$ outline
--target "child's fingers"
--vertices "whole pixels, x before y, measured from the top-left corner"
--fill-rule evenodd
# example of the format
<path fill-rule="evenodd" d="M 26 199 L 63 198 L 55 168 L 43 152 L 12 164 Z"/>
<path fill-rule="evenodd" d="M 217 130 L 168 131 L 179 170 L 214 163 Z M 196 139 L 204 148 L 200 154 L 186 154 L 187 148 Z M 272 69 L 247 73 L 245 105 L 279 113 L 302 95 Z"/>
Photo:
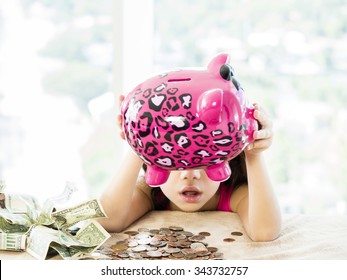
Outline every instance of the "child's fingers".
<path fill-rule="evenodd" d="M 122 117 L 119 113 L 117 116 L 117 121 L 119 126 L 122 126 Z"/>
<path fill-rule="evenodd" d="M 266 113 L 260 110 L 256 109 L 254 112 L 254 117 L 259 123 L 261 127 L 262 128 L 271 127 L 272 123 L 271 119 L 270 119 Z"/>
<path fill-rule="evenodd" d="M 261 139 L 266 139 L 271 138 L 273 133 L 271 129 L 267 128 L 263 129 L 262 129 L 254 132 L 253 138 L 256 140 Z"/>
<path fill-rule="evenodd" d="M 256 142 L 251 143 L 247 146 L 247 150 L 264 150 L 271 146 L 272 142 L 272 139 L 270 138 L 266 139 L 265 139 L 254 141 Z"/>
<path fill-rule="evenodd" d="M 122 125 L 123 126 L 122 116 L 119 114 L 118 113 L 117 118 L 118 127 L 120 130 L 120 135 L 123 140 L 125 140 L 125 135 L 123 129 Z"/>
<path fill-rule="evenodd" d="M 124 101 L 123 100 L 125 99 L 125 97 L 122 93 L 120 96 L 119 94 L 119 99 L 120 103 Z"/>
<path fill-rule="evenodd" d="M 125 96 L 124 95 L 120 95 L 118 99 L 119 104 L 119 108 L 120 110 L 123 100 L 124 102 Z"/>
<path fill-rule="evenodd" d="M 120 130 L 120 135 L 123 140 L 125 140 L 125 134 L 123 130 L 123 118 L 121 114 L 119 113 L 117 116 L 117 120 L 118 126 Z M 124 95 L 119 95 L 118 99 L 119 103 L 119 111 L 121 108 L 123 100 L 124 102 L 125 97 Z"/>

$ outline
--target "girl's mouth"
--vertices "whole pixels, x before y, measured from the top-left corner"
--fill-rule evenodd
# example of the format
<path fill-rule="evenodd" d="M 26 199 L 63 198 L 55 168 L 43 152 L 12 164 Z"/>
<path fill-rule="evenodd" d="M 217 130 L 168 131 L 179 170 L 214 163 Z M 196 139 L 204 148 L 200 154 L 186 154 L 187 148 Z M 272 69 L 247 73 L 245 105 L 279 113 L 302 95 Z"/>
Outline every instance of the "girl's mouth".
<path fill-rule="evenodd" d="M 179 193 L 181 198 L 186 202 L 191 203 L 197 203 L 200 199 L 202 194 L 201 191 L 197 188 L 193 186 L 190 186 L 186 187 Z"/>

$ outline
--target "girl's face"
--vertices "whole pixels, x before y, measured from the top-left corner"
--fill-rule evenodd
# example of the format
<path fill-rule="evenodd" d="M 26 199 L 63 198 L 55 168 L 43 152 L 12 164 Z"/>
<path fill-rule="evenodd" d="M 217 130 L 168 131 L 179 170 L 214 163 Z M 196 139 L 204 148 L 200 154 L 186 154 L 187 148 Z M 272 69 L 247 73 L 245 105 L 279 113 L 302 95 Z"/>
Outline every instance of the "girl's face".
<path fill-rule="evenodd" d="M 208 202 L 215 196 L 220 184 L 221 183 L 210 180 L 203 169 L 187 169 L 189 170 L 177 171 L 171 171 L 168 179 L 166 183 L 160 186 L 161 190 L 172 203 L 182 211 L 191 212 L 199 210 Z"/>

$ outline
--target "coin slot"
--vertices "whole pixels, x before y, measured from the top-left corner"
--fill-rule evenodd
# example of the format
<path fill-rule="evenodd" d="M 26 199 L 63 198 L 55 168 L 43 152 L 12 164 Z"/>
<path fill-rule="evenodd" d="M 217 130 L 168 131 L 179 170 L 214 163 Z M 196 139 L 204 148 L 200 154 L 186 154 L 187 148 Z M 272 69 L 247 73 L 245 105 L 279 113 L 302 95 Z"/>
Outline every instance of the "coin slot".
<path fill-rule="evenodd" d="M 168 82 L 182 82 L 189 81 L 192 79 L 190 78 L 180 78 L 178 79 L 169 79 Z"/>

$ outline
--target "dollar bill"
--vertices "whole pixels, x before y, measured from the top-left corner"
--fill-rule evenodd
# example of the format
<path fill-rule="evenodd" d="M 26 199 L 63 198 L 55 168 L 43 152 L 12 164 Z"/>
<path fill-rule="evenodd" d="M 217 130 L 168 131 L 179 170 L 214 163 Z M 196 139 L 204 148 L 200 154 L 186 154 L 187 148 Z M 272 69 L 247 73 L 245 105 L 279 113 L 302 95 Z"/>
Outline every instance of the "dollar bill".
<path fill-rule="evenodd" d="M 4 213 L 0 211 L 0 232 L 7 233 L 23 233 L 27 232 L 31 224 L 29 219 L 26 217 L 22 215 L 18 217 L 12 217 L 14 216 L 9 217 L 12 219 L 5 218 L 10 216 L 9 214 L 3 215 Z"/>
<path fill-rule="evenodd" d="M 0 248 L 3 248 L 4 250 L 19 251 L 24 251 L 26 248 L 27 237 L 25 234 L 17 233 L 0 233 Z"/>
<path fill-rule="evenodd" d="M 28 245 L 26 251 L 34 257 L 40 260 L 44 260 L 46 257 L 51 243 L 55 241 L 55 242 L 59 243 L 59 235 L 57 230 L 44 226 L 38 225 L 37 226 L 33 226 L 30 230 L 30 235 L 28 239 Z"/>
<path fill-rule="evenodd" d="M 31 210 L 40 211 L 40 207 L 36 198 L 32 196 L 28 195 L 16 194 L 5 194 L 5 208 L 9 211 L 14 214 L 21 213 L 28 213 L 28 209 L 33 209 Z M 34 216 L 33 219 L 37 215 L 32 215 Z"/>
<path fill-rule="evenodd" d="M 74 207 L 69 208 L 58 211 L 51 214 L 55 219 L 55 225 L 59 228 L 65 229 L 83 220 L 104 217 L 106 217 L 105 213 L 97 199 L 93 199 L 82 203 Z"/>
<path fill-rule="evenodd" d="M 66 232 L 54 230 L 54 229 L 43 226 L 37 226 L 32 229 L 30 235 L 31 237 L 26 251 L 36 258 L 42 260 L 46 258 L 49 248 L 55 249 L 64 259 L 69 258 L 75 258 L 82 254 L 89 254 L 93 252 L 103 244 L 111 235 L 104 229 L 96 221 L 88 220 L 82 228 L 73 236 Z"/>
<path fill-rule="evenodd" d="M 109 233 L 95 221 L 89 220 L 76 234 L 76 238 L 80 243 L 79 245 L 75 243 L 70 245 L 64 246 L 60 243 L 53 242 L 50 246 L 60 254 L 62 258 L 67 259 L 77 259 L 83 256 L 92 254 L 96 250 L 110 237 Z"/>
<path fill-rule="evenodd" d="M 44 203 L 40 214 L 38 218 L 38 223 L 41 224 L 46 225 L 50 225 L 54 223 L 54 219 L 52 216 L 52 214 L 60 204 L 62 204 L 69 200 L 69 199 L 73 193 L 77 190 L 76 186 L 71 182 L 67 182 L 64 191 L 60 194 L 47 199 Z"/>
<path fill-rule="evenodd" d="M 95 247 L 94 249 L 96 249 L 107 240 L 110 236 L 110 235 L 100 224 L 95 221 L 91 220 L 88 220 L 86 224 L 76 233 L 76 239 L 82 243 Z"/>

